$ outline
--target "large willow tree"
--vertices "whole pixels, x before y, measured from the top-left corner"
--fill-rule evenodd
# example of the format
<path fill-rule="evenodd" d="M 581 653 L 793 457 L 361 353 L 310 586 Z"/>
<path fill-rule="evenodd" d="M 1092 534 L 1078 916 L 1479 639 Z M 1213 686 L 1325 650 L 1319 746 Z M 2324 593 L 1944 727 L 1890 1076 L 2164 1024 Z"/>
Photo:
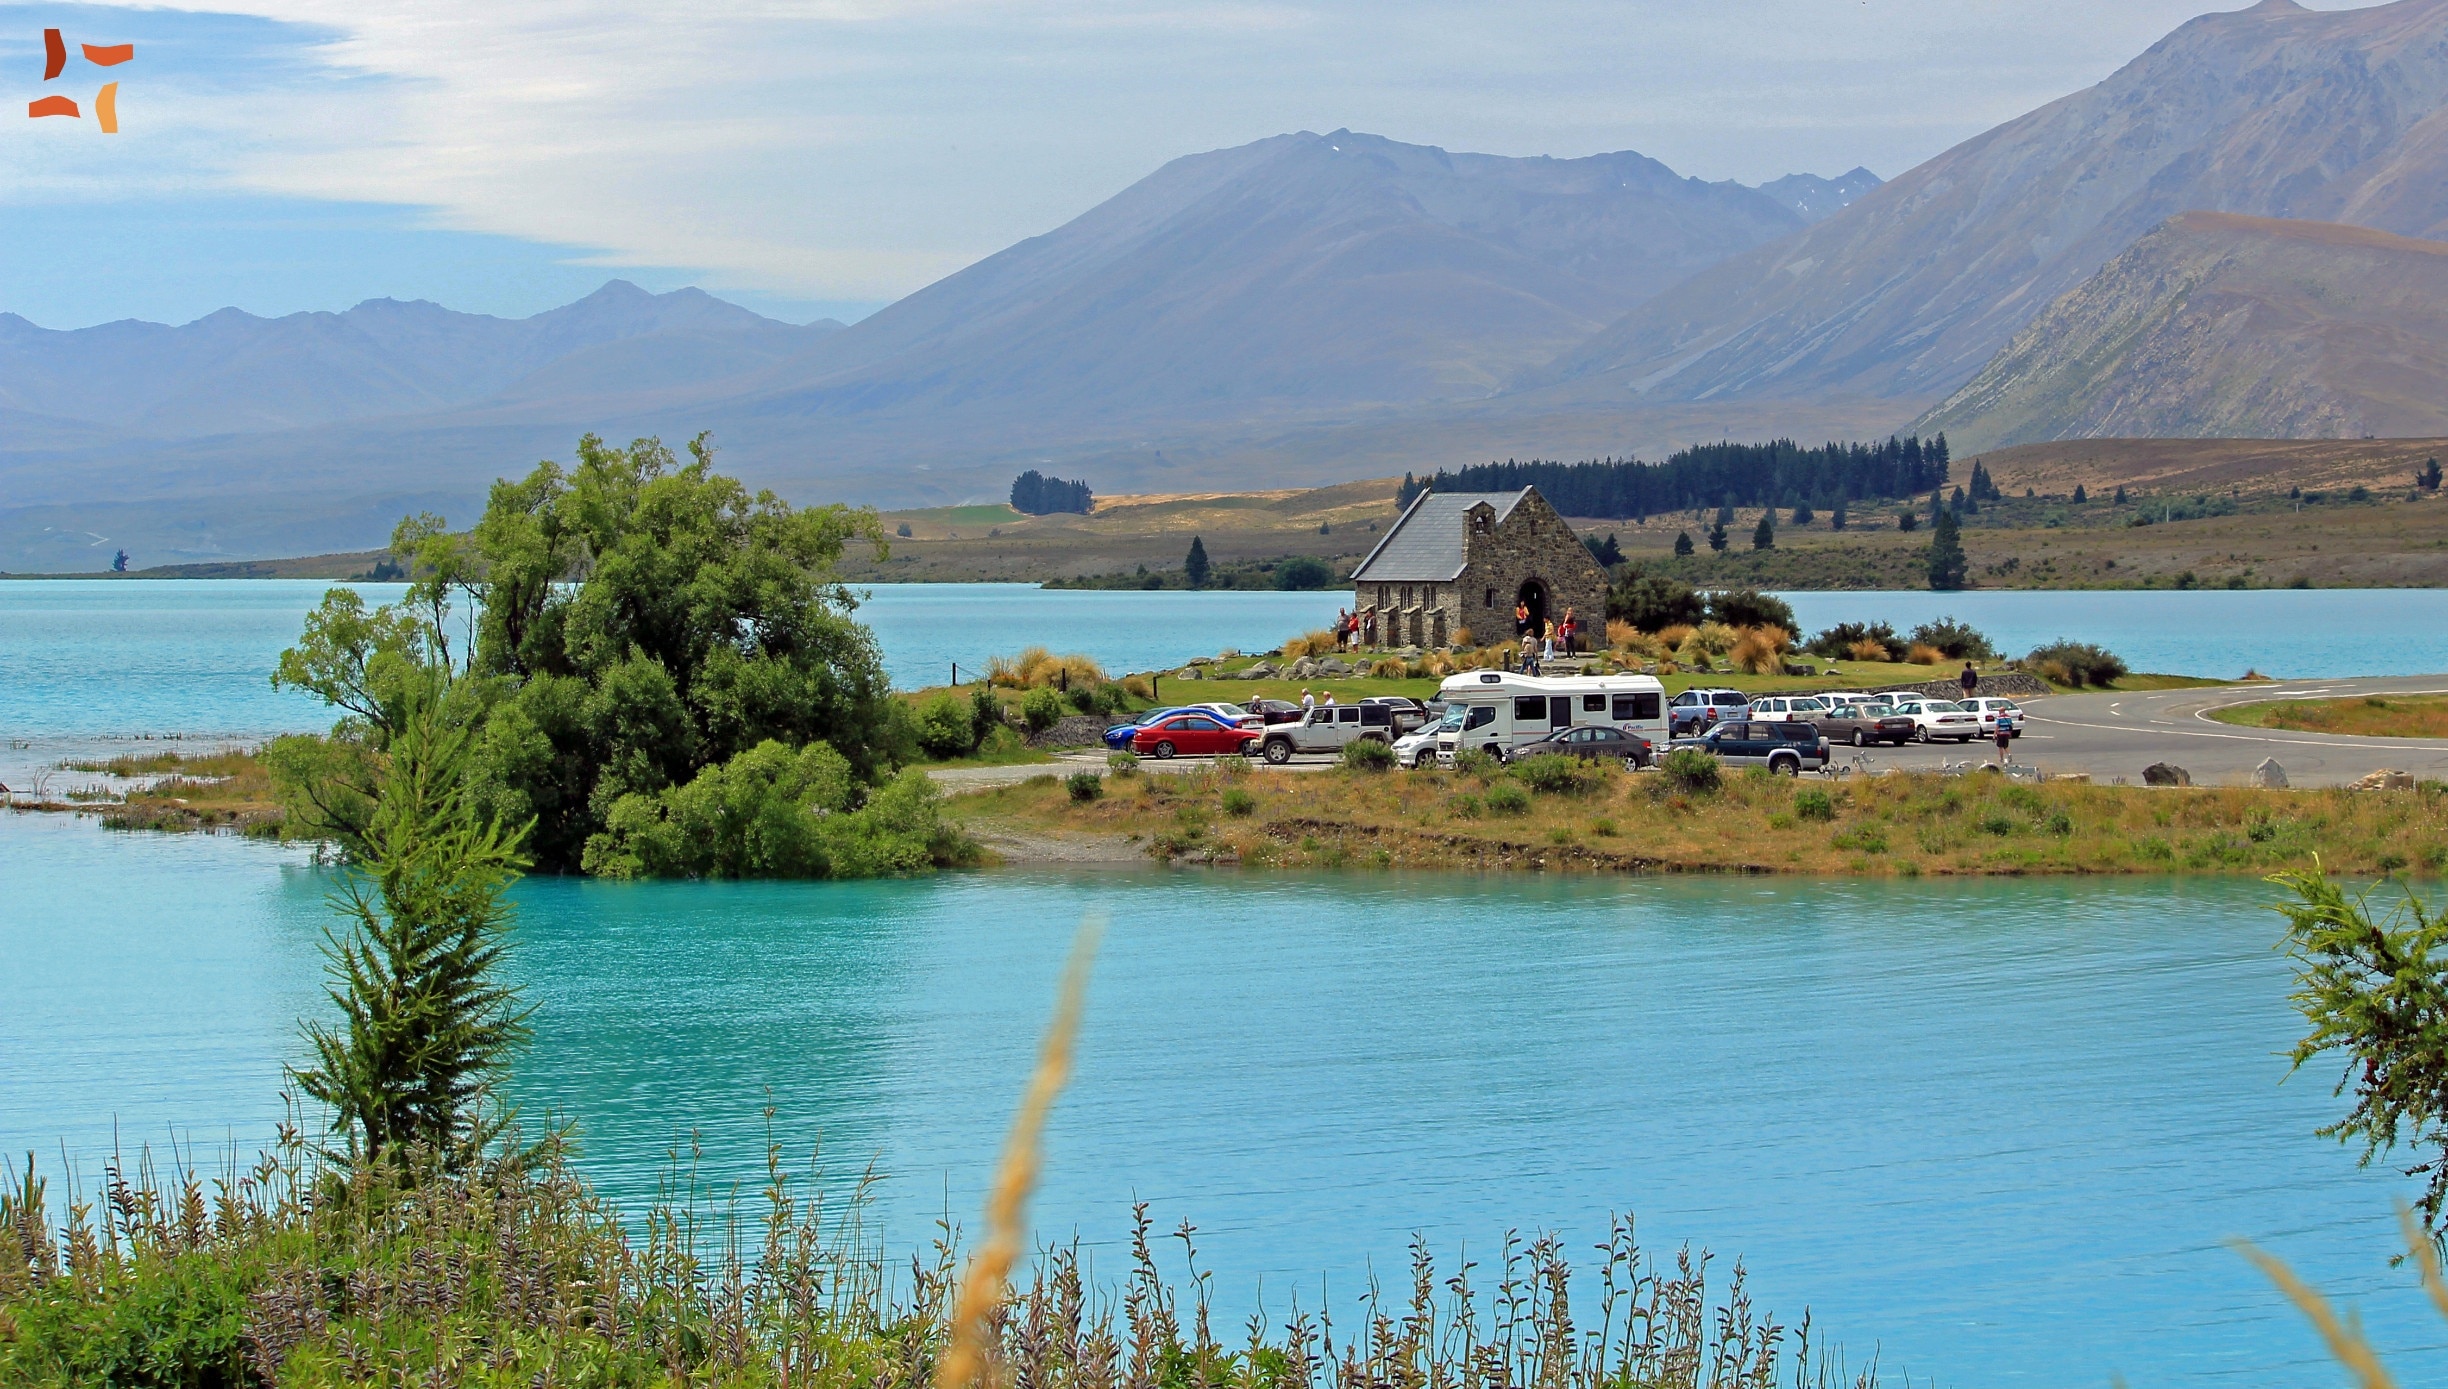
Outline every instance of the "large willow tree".
<path fill-rule="evenodd" d="M 574 466 L 543 463 L 522 479 L 496 482 L 482 519 L 465 537 L 448 534 L 437 517 L 410 519 L 394 538 L 415 580 L 403 603 L 368 615 L 352 593 L 334 590 L 276 676 L 355 713 L 334 738 L 275 748 L 275 764 L 343 811 L 362 805 L 345 776 L 353 755 L 370 768 L 392 730 L 391 670 L 437 666 L 456 676 L 450 716 L 474 730 L 468 775 L 475 810 L 503 824 L 533 824 L 525 848 L 542 871 L 576 871 L 624 798 L 632 798 L 627 823 L 643 824 L 639 798 L 661 799 L 769 742 L 795 751 L 821 742 L 842 758 L 860 789 L 884 780 L 908 735 L 872 638 L 835 569 L 850 544 L 886 544 L 875 513 L 836 505 L 801 509 L 716 472 L 706 435 L 690 441 L 685 462 L 655 438 L 614 449 L 591 434 L 579 442 Z"/>

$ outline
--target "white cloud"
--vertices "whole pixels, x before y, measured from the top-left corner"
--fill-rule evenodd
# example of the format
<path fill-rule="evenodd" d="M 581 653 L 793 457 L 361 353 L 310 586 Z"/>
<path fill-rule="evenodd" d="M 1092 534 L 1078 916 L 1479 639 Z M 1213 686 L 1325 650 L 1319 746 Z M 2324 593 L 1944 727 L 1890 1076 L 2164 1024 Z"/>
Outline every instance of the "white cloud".
<path fill-rule="evenodd" d="M 1761 179 L 1800 168 L 1830 174 L 1863 162 L 1887 176 L 1982 128 L 2102 76 L 2200 7 L 2198 0 L 1570 0 L 1147 0 L 822 0 L 670 5 L 462 0 L 224 0 L 209 7 L 289 26 L 297 59 L 244 93 L 173 78 L 146 92 L 147 134 L 99 164 L 23 138 L 0 145 L 0 172 L 22 196 L 123 196 L 130 187 L 213 188 L 430 207 L 434 225 L 587 248 L 600 263 L 702 267 L 712 283 L 817 298 L 888 298 L 1081 211 L 1170 157 L 1293 129 L 1347 126 L 1454 148 L 1567 155 L 1633 147 L 1700 176 Z M 125 10 L 123 33 L 144 34 L 152 11 Z"/>

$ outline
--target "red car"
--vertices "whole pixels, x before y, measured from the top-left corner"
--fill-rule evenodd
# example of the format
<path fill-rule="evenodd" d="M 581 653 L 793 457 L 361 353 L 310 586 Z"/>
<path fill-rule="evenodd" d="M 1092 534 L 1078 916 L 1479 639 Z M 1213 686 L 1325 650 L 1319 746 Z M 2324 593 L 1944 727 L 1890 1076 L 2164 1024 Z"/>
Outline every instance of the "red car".
<path fill-rule="evenodd" d="M 1131 739 L 1132 752 L 1164 759 L 1180 754 L 1198 755 L 1247 754 L 1255 749 L 1258 739 L 1251 731 L 1231 725 L 1216 715 L 1185 711 L 1141 727 Z"/>

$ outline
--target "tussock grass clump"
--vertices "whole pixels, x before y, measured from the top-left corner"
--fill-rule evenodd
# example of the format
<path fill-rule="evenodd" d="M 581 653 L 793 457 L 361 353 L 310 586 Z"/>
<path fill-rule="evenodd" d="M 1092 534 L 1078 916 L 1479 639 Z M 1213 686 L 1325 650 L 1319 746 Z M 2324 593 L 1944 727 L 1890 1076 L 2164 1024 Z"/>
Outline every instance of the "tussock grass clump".
<path fill-rule="evenodd" d="M 999 688 L 1028 689 L 1053 686 L 1103 685 L 1109 680 L 1102 668 L 1091 658 L 1081 654 L 1055 655 L 1043 646 L 1029 646 L 1014 657 L 993 657 L 989 667 L 989 682 Z"/>
<path fill-rule="evenodd" d="M 1904 659 L 1905 663 L 1925 666 L 1936 665 L 1946 659 L 1944 652 L 1932 645 L 1925 643 L 1914 643 L 1907 649 Z"/>
<path fill-rule="evenodd" d="M 1337 634 L 1332 628 L 1320 628 L 1293 638 L 1282 644 L 1281 655 L 1286 659 L 1298 659 L 1309 656 L 1322 656 L 1335 653 L 1341 645 Z"/>
<path fill-rule="evenodd" d="M 1755 675 L 1773 675 L 1782 673 L 1785 653 L 1791 645 L 1792 635 L 1785 629 L 1772 624 L 1743 630 L 1729 650 L 1729 658 L 1737 668 Z"/>

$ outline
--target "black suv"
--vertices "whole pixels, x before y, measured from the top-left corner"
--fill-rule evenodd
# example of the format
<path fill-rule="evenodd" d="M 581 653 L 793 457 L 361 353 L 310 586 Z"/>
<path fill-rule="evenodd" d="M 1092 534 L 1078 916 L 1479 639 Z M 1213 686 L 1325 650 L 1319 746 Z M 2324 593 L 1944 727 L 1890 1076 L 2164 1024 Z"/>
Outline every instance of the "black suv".
<path fill-rule="evenodd" d="M 1825 767 L 1829 757 L 1829 745 L 1814 723 L 1792 722 L 1728 721 L 1721 723 L 1690 745 L 1704 748 L 1731 767 L 1759 766 L 1789 775 Z"/>

